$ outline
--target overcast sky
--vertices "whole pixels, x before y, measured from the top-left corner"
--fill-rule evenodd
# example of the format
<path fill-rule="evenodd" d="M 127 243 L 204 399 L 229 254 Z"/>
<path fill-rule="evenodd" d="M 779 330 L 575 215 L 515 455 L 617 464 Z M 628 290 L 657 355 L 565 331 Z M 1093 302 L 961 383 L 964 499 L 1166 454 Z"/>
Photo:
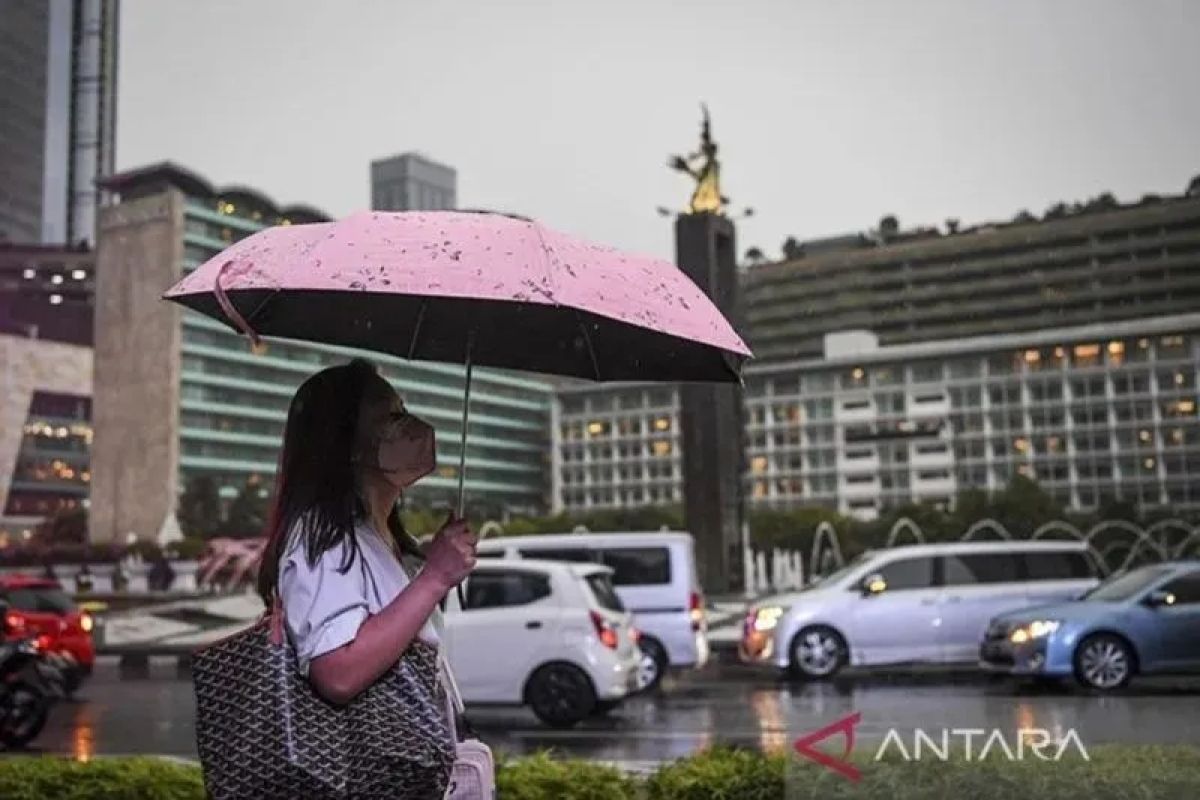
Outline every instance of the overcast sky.
<path fill-rule="evenodd" d="M 119 68 L 118 167 L 126 168 L 170 158 L 219 183 L 247 183 L 281 202 L 307 202 L 338 216 L 369 205 L 368 162 L 383 155 L 417 149 L 458 168 L 460 205 L 515 210 L 589 238 L 664 256 L 672 254 L 670 223 L 654 213 L 658 205 L 682 206 L 690 193 L 687 179 L 663 166 L 668 153 L 695 148 L 701 99 L 709 103 L 722 156 L 726 195 L 758 212 L 739 226 L 739 250 L 755 244 L 774 255 L 787 235 L 806 238 L 866 229 L 891 212 L 906 226 L 1003 218 L 1108 191 L 1127 201 L 1148 192 L 1179 193 L 1200 167 L 1200 0 L 896 0 L 825 2 L 802 0 L 578 0 L 419 2 L 408 0 L 123 0 Z"/>

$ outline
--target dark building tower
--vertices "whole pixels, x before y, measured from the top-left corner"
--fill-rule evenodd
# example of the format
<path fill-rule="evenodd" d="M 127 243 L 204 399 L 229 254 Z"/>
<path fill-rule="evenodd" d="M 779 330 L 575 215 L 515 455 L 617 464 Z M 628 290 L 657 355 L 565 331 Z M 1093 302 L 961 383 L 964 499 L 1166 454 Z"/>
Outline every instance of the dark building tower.
<path fill-rule="evenodd" d="M 0 73 L 8 77 L 0 85 L 0 222 L 0 239 L 23 243 L 71 244 L 95 241 L 95 211 L 101 199 L 95 180 L 113 171 L 115 135 L 118 0 L 5 0 L 0 19 Z"/>
<path fill-rule="evenodd" d="M 456 187 L 456 171 L 452 168 L 433 161 L 417 153 L 405 153 L 393 157 L 372 161 L 371 168 L 372 209 L 383 211 L 453 210 L 457 206 Z"/>

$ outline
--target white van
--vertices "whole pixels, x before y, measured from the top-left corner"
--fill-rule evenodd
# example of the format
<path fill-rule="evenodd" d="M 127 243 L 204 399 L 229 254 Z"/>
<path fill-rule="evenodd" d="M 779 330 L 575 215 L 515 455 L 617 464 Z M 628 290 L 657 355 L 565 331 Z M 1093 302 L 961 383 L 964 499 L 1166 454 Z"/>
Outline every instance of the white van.
<path fill-rule="evenodd" d="M 841 569 L 799 592 L 773 597 L 751 608 L 745 619 L 739 653 L 743 662 L 775 665 L 808 679 L 828 678 L 847 665 L 862 666 L 912 662 L 977 663 L 980 643 L 992 617 L 1024 607 L 1073 599 L 1098 584 L 1102 571 L 1085 543 L 1061 541 L 964 542 L 917 545 L 866 552 Z"/>
<path fill-rule="evenodd" d="M 582 533 L 500 537 L 481 541 L 478 549 L 479 557 L 530 558 L 597 563 L 612 567 L 615 590 L 641 633 L 640 645 L 644 654 L 639 675 L 639 688 L 648 689 L 658 684 L 667 668 L 700 668 L 708 661 L 709 649 L 704 601 L 698 580 L 692 535 L 682 532 L 663 532 L 649 533 L 621 532 L 617 533 Z"/>

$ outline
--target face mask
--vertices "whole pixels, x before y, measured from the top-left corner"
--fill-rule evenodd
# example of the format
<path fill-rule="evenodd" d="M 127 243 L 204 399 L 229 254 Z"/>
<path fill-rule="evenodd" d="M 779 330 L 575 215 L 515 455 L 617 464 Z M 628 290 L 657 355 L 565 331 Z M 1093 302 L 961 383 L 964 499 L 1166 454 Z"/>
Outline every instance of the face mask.
<path fill-rule="evenodd" d="M 383 426 L 377 441 L 374 467 L 391 483 L 400 489 L 407 488 L 436 469 L 436 454 L 435 435 L 433 427 L 421 419 L 406 412 L 394 412 Z"/>

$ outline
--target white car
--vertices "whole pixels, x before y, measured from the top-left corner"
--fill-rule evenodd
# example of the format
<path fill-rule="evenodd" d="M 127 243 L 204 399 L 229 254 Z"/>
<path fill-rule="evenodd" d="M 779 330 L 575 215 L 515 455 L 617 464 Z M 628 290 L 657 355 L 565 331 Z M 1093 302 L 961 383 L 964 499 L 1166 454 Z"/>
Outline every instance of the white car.
<path fill-rule="evenodd" d="M 702 668 L 710 657 L 704 599 L 698 581 L 693 537 L 685 532 L 589 532 L 585 533 L 509 536 L 481 541 L 477 552 L 481 558 L 527 558 L 601 564 L 612 568 L 615 591 L 633 615 L 633 622 L 641 634 L 639 644 L 644 654 L 639 677 L 639 688 L 650 689 L 657 685 L 668 668 Z"/>
<path fill-rule="evenodd" d="M 463 585 L 466 608 L 460 607 L 456 591 L 447 598 L 445 621 L 447 654 L 466 704 L 527 704 L 540 720 L 555 727 L 568 727 L 593 714 L 608 712 L 638 688 L 638 670 L 641 658 L 630 616 L 612 588 L 612 570 L 601 565 L 500 559 L 481 562 Z"/>
<path fill-rule="evenodd" d="M 1098 584 L 1102 571 L 1085 543 L 1064 541 L 1018 541 L 983 543 L 961 542 L 917 545 L 870 551 L 805 590 L 763 601 L 748 611 L 739 652 L 743 661 L 786 668 L 807 679 L 829 678 L 847 665 L 862 666 L 920 662 L 977 664 L 980 644 L 991 620 L 997 615 L 1025 607 L 1073 599 Z"/>

